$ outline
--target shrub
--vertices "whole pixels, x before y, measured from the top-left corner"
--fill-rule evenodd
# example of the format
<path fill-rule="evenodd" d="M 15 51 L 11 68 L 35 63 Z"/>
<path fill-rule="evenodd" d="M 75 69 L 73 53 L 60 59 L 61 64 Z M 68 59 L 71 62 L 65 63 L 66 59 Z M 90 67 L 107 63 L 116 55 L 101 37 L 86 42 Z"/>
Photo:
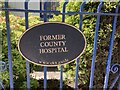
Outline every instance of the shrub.
<path fill-rule="evenodd" d="M 95 73 L 94 80 L 94 88 L 102 88 L 104 83 L 105 70 L 106 66 L 106 62 L 108 54 L 109 44 L 110 36 L 112 29 L 112 23 L 113 17 L 111 16 L 104 16 L 102 15 L 100 19 L 100 26 L 98 38 L 97 52 L 96 59 Z M 82 86 L 87 87 L 89 86 L 90 70 L 92 59 L 93 44 L 94 40 L 95 27 L 96 23 L 96 18 L 98 18 L 94 15 L 83 15 L 82 32 L 83 32 L 85 36 L 87 41 L 87 45 L 86 49 L 84 53 L 80 58 L 80 62 L 79 73 L 79 85 L 82 89 Z M 72 63 L 65 65 L 64 66 L 64 70 L 66 74 L 66 79 L 68 82 L 68 76 L 70 79 L 70 81 L 74 81 L 76 64 L 74 61 L 73 63 Z M 72 16 L 66 15 L 65 18 L 65 23 L 68 23 L 75 26 L 79 28 L 79 25 L 80 15 L 70 15 Z M 101 12 L 113 12 L 114 14 L 116 6 L 117 2 L 105 2 L 103 6 Z M 66 7 L 66 12 L 69 11 L 79 12 L 81 2 L 69 2 Z M 87 12 L 95 12 L 97 11 L 97 7 L 99 3 L 100 2 L 87 2 L 85 6 L 84 7 L 84 11 Z M 117 30 L 115 36 L 115 42 L 113 50 L 114 52 L 117 48 L 118 44 L 117 39 L 119 38 L 120 40 L 120 34 L 118 29 L 119 25 L 117 25 Z M 62 15 L 58 15 L 60 16 L 54 16 L 54 18 L 50 20 L 52 21 L 61 21 L 62 19 Z M 62 8 L 63 4 L 62 2 L 58 8 L 58 10 L 62 11 Z M 116 57 L 112 56 L 112 60 Z M 119 60 L 117 59 L 113 61 L 115 62 Z M 119 24 L 119 17 L 117 23 Z M 112 80 L 111 79 L 110 84 Z M 113 76 L 112 79 L 114 78 Z"/>
<path fill-rule="evenodd" d="M 12 60 L 13 66 L 12 65 L 13 69 L 13 73 L 14 85 L 15 88 L 24 88 L 25 90 L 26 86 L 26 61 L 20 54 L 18 50 L 17 44 L 18 46 L 18 41 L 20 37 L 25 30 L 25 18 L 17 16 L 15 16 L 11 14 L 9 16 L 10 25 L 11 47 Z M 1 37 L 2 41 L 2 60 L 6 62 L 7 66 L 7 70 L 6 71 L 2 73 L 2 80 L 4 81 L 2 81 L 6 88 L 9 88 L 9 73 L 8 66 L 9 68 L 8 61 L 8 51 L 7 46 L 8 48 L 7 41 L 6 26 L 5 18 L 4 14 L 1 14 L 0 17 L 0 32 L 2 32 L 2 39 Z M 40 23 L 39 18 L 35 16 L 29 16 L 29 26 L 39 23 Z M 37 88 L 38 86 L 38 81 L 34 79 L 31 78 L 31 88 Z M 29 65 L 34 66 L 30 68 L 30 69 L 32 73 L 33 68 L 35 68 L 35 65 L 31 64 Z M 0 12 L 0 13 L 4 13 L 5 12 Z"/>

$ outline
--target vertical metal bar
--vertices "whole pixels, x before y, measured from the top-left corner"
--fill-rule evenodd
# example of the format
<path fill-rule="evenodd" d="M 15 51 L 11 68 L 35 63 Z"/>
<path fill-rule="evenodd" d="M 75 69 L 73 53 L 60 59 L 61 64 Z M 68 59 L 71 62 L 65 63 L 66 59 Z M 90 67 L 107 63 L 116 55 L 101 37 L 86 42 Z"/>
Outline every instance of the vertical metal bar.
<path fill-rule="evenodd" d="M 27 81 L 27 90 L 30 90 L 30 66 L 28 61 L 26 61 L 26 69 Z M 28 14 L 28 12 L 25 12 L 25 19 L 26 29 L 26 31 L 29 27 Z M 28 10 L 28 1 L 30 0 L 26 0 L 24 4 L 25 9 Z"/>
<path fill-rule="evenodd" d="M 120 90 L 120 71 L 119 73 L 119 77 L 118 86 L 118 90 Z"/>
<path fill-rule="evenodd" d="M 48 67 L 44 66 L 44 90 L 46 90 L 47 86 L 47 68 Z"/>
<path fill-rule="evenodd" d="M 42 0 L 40 0 L 40 10 L 42 10 Z M 42 13 L 40 13 L 40 18 L 41 20 Z"/>
<path fill-rule="evenodd" d="M 75 80 L 74 89 L 77 90 L 78 88 L 78 76 L 79 68 L 79 64 L 80 58 L 77 58 L 76 61 L 76 69 Z M 82 21 L 83 15 L 80 15 L 80 16 L 79 29 L 82 30 Z M 84 11 L 83 10 L 83 8 L 86 3 L 87 2 L 83 1 L 80 7 L 80 12 Z"/>
<path fill-rule="evenodd" d="M 60 90 L 62 90 L 63 84 L 63 65 L 61 65 L 60 68 Z"/>
<path fill-rule="evenodd" d="M 97 46 L 98 33 L 100 21 L 100 15 L 98 15 L 97 18 L 95 30 L 94 43 L 93 54 L 92 59 L 91 72 L 90 79 L 89 90 L 92 90 L 93 86 L 94 77 L 95 65 L 96 56 Z M 98 6 L 97 13 L 99 13 L 102 7 L 103 3 L 104 2 L 100 2 L 100 4 Z"/>
<path fill-rule="evenodd" d="M 60 90 L 62 90 L 63 84 L 63 66 L 61 64 L 60 69 Z M 63 5 L 62 13 L 65 13 L 66 7 L 66 6 L 68 2 L 65 2 Z M 65 22 L 65 14 L 62 14 L 62 22 Z"/>
<path fill-rule="evenodd" d="M 10 32 L 9 18 L 9 12 L 7 11 L 5 11 L 6 22 L 7 36 L 8 52 L 8 57 L 9 69 L 10 83 L 10 90 L 13 90 L 14 86 L 13 88 L 13 76 L 12 63 L 11 50 L 11 45 Z M 5 8 L 8 8 L 8 0 L 5 0 Z"/>
<path fill-rule="evenodd" d="M 1 90 L 5 90 L 5 87 L 3 85 L 1 79 L 0 82 L 0 86 L 1 84 L 0 88 Z"/>
<path fill-rule="evenodd" d="M 65 13 L 66 9 L 66 6 L 68 2 L 65 2 L 63 5 L 62 13 Z M 62 22 L 65 22 L 65 14 L 62 14 Z"/>
<path fill-rule="evenodd" d="M 47 9 L 47 2 L 44 2 L 44 11 L 48 10 Z M 44 13 L 44 22 L 47 22 L 47 15 L 48 14 Z"/>
<path fill-rule="evenodd" d="M 79 65 L 79 59 L 81 58 L 77 58 L 76 61 L 76 71 L 75 78 L 75 82 L 74 89 L 77 90 L 78 90 L 78 77 Z"/>
<path fill-rule="evenodd" d="M 82 23 L 83 15 L 80 14 L 80 18 L 79 29 L 82 30 Z M 80 12 L 83 12 L 84 5 L 86 4 L 86 1 L 84 0 L 81 5 L 80 8 Z"/>
<path fill-rule="evenodd" d="M 2 77 L 1 73 L 5 71 L 6 69 L 6 63 L 2 61 L 0 61 L 0 90 L 5 90 L 5 88 L 3 84 L 2 83 Z"/>
<path fill-rule="evenodd" d="M 114 16 L 114 19 L 112 25 L 112 31 L 110 40 L 110 44 L 109 48 L 108 57 L 107 64 L 105 77 L 104 84 L 104 90 L 106 90 L 108 86 L 109 75 L 111 62 L 112 52 L 114 40 L 114 36 L 116 29 L 117 16 Z M 118 13 L 118 5 L 116 8 L 116 13 Z"/>
<path fill-rule="evenodd" d="M 118 73 L 119 75 L 118 86 L 118 90 L 120 90 L 120 70 Z M 119 49 L 120 47 L 120 40 L 119 42 Z M 120 0 L 119 0 L 119 4 L 120 2 Z"/>
<path fill-rule="evenodd" d="M 118 80 L 119 80 L 120 75 L 119 73 L 117 77 L 116 75 L 116 77 L 113 81 L 109 89 L 110 90 L 112 90 L 115 85 L 117 81 Z"/>
<path fill-rule="evenodd" d="M 47 68 L 48 67 L 44 66 L 44 90 L 48 89 L 47 88 Z M 47 15 L 48 14 L 44 13 L 44 22 L 47 22 Z M 44 5 L 44 9 L 46 12 L 47 8 L 47 2 L 45 2 Z"/>

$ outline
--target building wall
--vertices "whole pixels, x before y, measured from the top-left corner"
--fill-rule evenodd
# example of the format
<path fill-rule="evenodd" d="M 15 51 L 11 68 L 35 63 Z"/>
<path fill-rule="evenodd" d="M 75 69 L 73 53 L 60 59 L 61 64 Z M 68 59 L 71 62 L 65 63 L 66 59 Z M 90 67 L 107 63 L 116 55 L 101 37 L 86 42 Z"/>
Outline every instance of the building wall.
<path fill-rule="evenodd" d="M 9 2 L 10 8 L 24 9 L 24 2 Z M 29 2 L 29 9 L 33 9 L 36 10 L 34 9 L 39 10 L 40 5 L 39 4 L 38 2 Z M 24 12 L 13 12 L 13 14 L 20 16 L 24 16 Z M 40 15 L 37 13 L 30 13 L 34 15 Z"/>
<path fill-rule="evenodd" d="M 24 9 L 24 2 L 9 2 L 10 8 Z M 29 5 L 29 9 L 36 10 L 40 10 L 40 3 L 38 2 L 32 2 L 30 1 L 28 5 Z M 57 3 L 53 2 L 54 3 L 48 3 L 47 8 L 49 10 L 56 10 L 56 7 L 59 5 L 57 1 Z M 13 12 L 14 15 L 23 16 L 24 16 L 24 12 Z M 30 14 L 35 15 L 39 16 L 39 13 L 32 13 Z M 43 8 L 44 2 L 42 2 L 42 10 Z"/>

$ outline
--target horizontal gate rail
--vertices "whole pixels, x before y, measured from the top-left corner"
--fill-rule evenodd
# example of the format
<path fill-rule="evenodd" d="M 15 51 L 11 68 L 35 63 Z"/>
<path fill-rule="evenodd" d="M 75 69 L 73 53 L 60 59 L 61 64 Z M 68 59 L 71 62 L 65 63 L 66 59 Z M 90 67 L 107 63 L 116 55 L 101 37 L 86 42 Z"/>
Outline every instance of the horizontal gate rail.
<path fill-rule="evenodd" d="M 27 9 L 29 10 L 22 9 L 18 9 L 6 8 L 1 8 L 0 10 L 5 11 L 10 11 L 23 12 L 28 12 L 41 13 L 53 13 L 57 15 L 63 14 L 68 15 L 82 14 L 89 15 L 100 15 L 113 16 L 120 16 L 120 13 L 113 13 L 99 12 L 100 13 L 94 12 L 96 13 L 92 12 L 73 12 L 69 11 L 65 13 L 61 13 L 60 11 L 56 11 L 52 10 L 51 11 L 49 10 L 43 11 L 45 10 L 31 10 Z"/>
<path fill-rule="evenodd" d="M 24 9 L 20 9 L 8 8 L 8 0 L 5 0 L 5 6 L 4 8 L 0 8 L 0 11 L 4 11 L 5 12 L 6 22 L 7 41 L 8 45 L 8 59 L 9 67 L 10 85 L 10 89 L 12 90 L 14 89 L 13 82 L 14 82 L 13 79 L 12 61 L 11 52 L 11 48 L 10 31 L 9 16 L 9 12 L 24 12 L 25 18 L 25 25 L 26 31 L 29 27 L 28 14 L 31 12 L 35 13 L 39 13 L 40 15 L 39 14 L 40 19 L 42 18 L 44 22 L 47 22 L 49 17 L 50 18 L 54 16 L 52 14 L 58 15 L 62 15 L 62 22 L 65 22 L 65 16 L 68 15 L 80 15 L 79 27 L 80 31 L 81 29 L 82 31 L 83 15 L 95 15 L 97 16 L 95 30 L 94 40 L 94 44 L 92 56 L 92 61 L 91 70 L 90 79 L 89 90 L 92 90 L 93 86 L 94 77 L 95 65 L 96 56 L 97 48 L 97 44 L 98 34 L 100 22 L 100 17 L 101 15 L 108 16 L 112 16 L 114 17 L 112 25 L 112 31 L 110 39 L 109 49 L 107 63 L 104 84 L 104 90 L 106 90 L 108 87 L 109 71 L 110 73 L 111 62 L 112 52 L 114 40 L 114 36 L 116 29 L 117 17 L 120 17 L 120 13 L 118 13 L 119 11 L 118 12 L 119 5 L 117 5 L 115 13 L 103 12 L 101 12 L 101 8 L 103 7 L 104 3 L 102 0 L 100 0 L 100 2 L 97 8 L 97 12 L 84 12 L 84 7 L 86 3 L 86 1 L 85 0 L 81 3 L 79 12 L 76 12 L 66 11 L 66 5 L 69 3 L 65 1 L 62 7 L 62 11 L 52 10 L 47 10 L 47 7 L 48 3 L 46 2 L 44 2 L 44 7 L 43 11 L 41 6 L 42 4 L 40 1 L 40 10 L 33 10 L 28 8 L 29 4 L 28 5 L 29 0 L 25 0 L 24 5 Z M 75 89 L 76 90 L 78 89 L 78 77 L 79 67 L 80 57 L 76 59 L 76 71 L 74 87 Z M 27 89 L 30 90 L 30 66 L 28 61 L 26 61 L 26 66 L 27 84 Z M 60 90 L 62 90 L 63 86 L 63 65 L 61 65 L 60 68 Z M 47 68 L 48 67 L 44 66 L 44 90 L 46 90 L 47 86 Z M 119 90 L 120 90 L 120 73 L 115 79 L 110 87 L 110 89 L 113 88 L 117 80 L 119 79 L 119 83 L 118 86 Z"/>

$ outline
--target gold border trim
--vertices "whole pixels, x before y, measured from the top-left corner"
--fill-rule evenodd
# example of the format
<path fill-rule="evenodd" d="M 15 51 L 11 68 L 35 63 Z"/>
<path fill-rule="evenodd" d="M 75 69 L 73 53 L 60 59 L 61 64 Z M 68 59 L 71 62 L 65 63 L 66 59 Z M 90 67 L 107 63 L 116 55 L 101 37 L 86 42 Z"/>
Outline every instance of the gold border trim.
<path fill-rule="evenodd" d="M 77 28 L 76 27 L 69 24 L 68 24 L 61 22 L 45 22 L 41 24 L 38 24 L 34 25 L 26 30 L 21 36 L 18 42 L 18 49 L 23 58 L 24 58 L 28 61 L 34 64 L 42 66 L 53 67 L 67 64 L 73 62 L 74 60 L 75 59 L 79 58 L 84 52 L 86 48 L 86 39 L 83 33 L 81 32 L 83 31 L 81 31 Z M 79 31 L 83 36 L 83 37 L 85 41 L 85 45 L 83 50 L 80 54 L 80 55 L 77 56 L 77 57 L 72 60 L 71 60 L 67 63 L 55 65 L 49 65 L 39 64 L 32 61 L 28 59 L 26 59 L 28 58 L 24 56 L 21 51 L 19 45 L 21 44 L 19 44 L 21 39 L 25 34 L 26 33 L 33 28 L 37 26 L 45 24 L 49 24 L 50 23 L 55 23 L 67 25 L 72 27 Z"/>

